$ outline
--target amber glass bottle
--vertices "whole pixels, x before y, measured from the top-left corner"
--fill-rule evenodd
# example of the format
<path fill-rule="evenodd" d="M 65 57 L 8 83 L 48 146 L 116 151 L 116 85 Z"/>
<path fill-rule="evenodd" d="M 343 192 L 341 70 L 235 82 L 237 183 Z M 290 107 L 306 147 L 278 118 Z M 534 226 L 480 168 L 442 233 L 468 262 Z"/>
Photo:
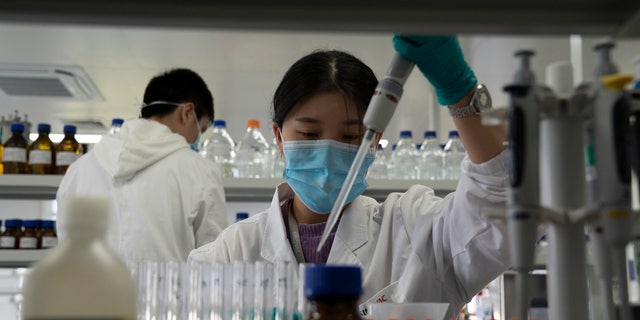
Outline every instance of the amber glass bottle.
<path fill-rule="evenodd" d="M 11 126 L 12 135 L 5 143 L 2 157 L 3 165 L 3 170 L 5 174 L 23 174 L 28 173 L 27 159 L 28 149 L 28 144 L 23 135 L 24 127 L 23 123 L 12 123 Z"/>
<path fill-rule="evenodd" d="M 29 156 L 29 166 L 32 174 L 53 174 L 53 169 L 55 165 L 55 158 L 54 145 L 49 136 L 51 129 L 50 125 L 45 123 L 38 124 L 38 138 L 30 145 Z"/>
<path fill-rule="evenodd" d="M 23 223 L 24 230 L 20 238 L 19 243 L 19 249 L 38 249 L 40 241 L 40 236 L 37 231 L 37 220 L 25 220 Z"/>
<path fill-rule="evenodd" d="M 22 233 L 21 226 L 22 228 L 22 221 L 18 219 L 9 219 L 5 221 L 5 228 L 4 232 L 0 236 L 0 249 L 18 249 L 20 237 Z"/>
<path fill-rule="evenodd" d="M 72 125 L 65 125 L 63 129 L 65 136 L 55 148 L 54 150 L 56 157 L 55 164 L 56 172 L 54 173 L 61 174 L 65 174 L 68 167 L 72 163 L 79 158 L 82 154 L 82 147 L 75 138 L 76 130 L 76 126 Z"/>
<path fill-rule="evenodd" d="M 42 224 L 41 243 L 40 248 L 45 249 L 54 247 L 58 245 L 57 233 L 55 227 L 55 220 L 43 220 Z"/>

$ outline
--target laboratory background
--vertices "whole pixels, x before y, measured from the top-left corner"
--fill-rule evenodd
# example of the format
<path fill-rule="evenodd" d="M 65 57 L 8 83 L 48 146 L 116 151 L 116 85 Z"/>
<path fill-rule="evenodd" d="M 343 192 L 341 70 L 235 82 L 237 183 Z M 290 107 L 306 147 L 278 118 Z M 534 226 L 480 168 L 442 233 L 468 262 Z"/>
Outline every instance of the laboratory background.
<path fill-rule="evenodd" d="M 291 63 L 304 55 L 319 49 L 336 49 L 350 52 L 371 67 L 379 80 L 383 77 L 395 52 L 391 40 L 394 32 L 417 33 L 457 33 L 467 62 L 491 93 L 495 109 L 506 108 L 511 100 L 505 86 L 512 82 L 522 61 L 514 54 L 521 50 L 531 50 L 530 67 L 538 82 L 544 83 L 550 66 L 559 62 L 571 65 L 570 75 L 573 86 L 594 79 L 602 55 L 593 49 L 600 43 L 614 43 L 609 56 L 620 72 L 633 76 L 633 83 L 640 80 L 640 6 L 629 2 L 569 1 L 565 5 L 543 0 L 535 4 L 513 4 L 506 1 L 489 1 L 483 5 L 466 1 L 461 6 L 424 4 L 419 1 L 408 1 L 397 7 L 354 1 L 309 2 L 305 5 L 278 1 L 269 6 L 249 1 L 228 4 L 185 1 L 181 3 L 134 1 L 120 8 L 103 0 L 91 5 L 76 1 L 57 1 L 57 5 L 35 1 L 5 1 L 0 7 L 0 112 L 3 131 L 2 142 L 9 140 L 11 122 L 23 122 L 31 141 L 37 137 L 39 124 L 50 124 L 50 138 L 56 142 L 62 139 L 65 126 L 75 126 L 75 137 L 86 151 L 113 127 L 113 119 L 137 119 L 145 86 L 150 78 L 162 71 L 177 67 L 191 68 L 202 76 L 214 96 L 217 131 L 212 127 L 202 135 L 200 154 L 207 158 L 207 141 L 222 128 L 236 145 L 245 138 L 249 129 L 258 130 L 264 138 L 265 167 L 246 169 L 233 162 L 221 167 L 227 200 L 229 223 L 265 210 L 269 205 L 274 187 L 282 180 L 281 165 L 274 149 L 269 109 L 275 88 Z M 420 167 L 426 152 L 420 149 L 427 136 L 434 138 L 441 149 L 452 143 L 454 126 L 446 109 L 438 104 L 433 89 L 420 72 L 414 71 L 404 85 L 404 94 L 382 138 L 380 154 L 386 157 L 381 167 L 372 166 L 365 194 L 381 200 L 391 191 L 403 191 L 415 183 L 432 186 L 440 197 L 456 189 L 458 172 L 447 169 L 443 153 L 437 155 L 444 169 L 437 175 L 422 171 L 406 172 L 409 167 Z M 55 194 L 61 175 L 33 176 L 0 175 L 0 218 L 4 232 L 8 220 L 56 220 Z M 20 287 L 28 266 L 48 251 L 42 250 L 0 250 L 0 319 L 19 319 Z M 509 319 L 517 274 L 508 272 L 491 283 L 483 295 L 491 295 L 490 303 L 477 296 L 468 310 L 475 319 Z M 545 239 L 544 234 L 536 240 L 536 262 L 530 286 L 532 294 L 546 298 Z M 415 152 L 414 158 L 397 158 L 397 167 L 391 160 L 393 148 L 404 140 Z M 629 302 L 640 305 L 640 280 L 628 279 Z M 632 244 L 627 249 L 632 273 L 635 253 Z M 592 320 L 604 311 L 590 308 Z M 605 295 L 589 286 L 590 296 Z M 265 266 L 242 266 L 248 270 L 257 270 Z M 481 313 L 491 308 L 491 315 Z"/>

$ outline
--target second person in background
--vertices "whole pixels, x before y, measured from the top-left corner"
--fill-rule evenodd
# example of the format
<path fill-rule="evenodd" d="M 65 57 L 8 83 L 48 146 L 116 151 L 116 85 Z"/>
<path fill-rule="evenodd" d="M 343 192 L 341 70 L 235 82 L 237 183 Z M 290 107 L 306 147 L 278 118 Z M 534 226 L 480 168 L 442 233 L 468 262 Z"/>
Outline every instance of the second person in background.
<path fill-rule="evenodd" d="M 174 69 L 158 75 L 151 79 L 146 88 L 140 113 L 141 119 L 126 119 L 118 135 L 105 135 L 94 148 L 71 165 L 63 178 L 57 193 L 58 207 L 62 209 L 66 196 L 108 196 L 114 205 L 114 214 L 106 236 L 115 250 L 128 262 L 133 263 L 141 261 L 185 261 L 190 251 L 199 246 L 213 241 L 228 224 L 224 190 L 219 171 L 192 149 L 198 142 L 201 133 L 209 127 L 214 117 L 213 98 L 206 84 L 199 75 L 189 69 Z M 64 224 L 66 219 L 64 210 L 58 213 L 59 224 Z M 61 242 L 65 234 L 60 234 Z"/>
<path fill-rule="evenodd" d="M 361 194 L 366 188 L 365 175 L 374 155 L 373 148 L 365 160 L 342 212 L 341 218 L 320 252 L 316 250 L 330 212 L 366 130 L 362 120 L 378 82 L 372 70 L 357 58 L 343 51 L 317 51 L 303 57 L 292 65 L 277 88 L 273 101 L 273 131 L 285 160 L 284 182 L 277 187 L 270 208 L 266 211 L 230 226 L 214 242 L 192 251 L 189 260 L 217 262 L 248 261 L 347 264 L 360 265 L 363 269 L 363 294 L 359 303 L 382 301 L 407 302 L 450 302 L 447 319 L 453 317 L 476 293 L 508 267 L 508 251 L 504 225 L 493 224 L 485 215 L 504 215 L 506 211 L 506 170 L 503 144 L 504 128 L 482 126 L 478 115 L 473 113 L 453 120 L 467 149 L 468 157 L 462 164 L 462 175 L 456 191 L 443 199 L 435 196 L 433 189 L 419 185 L 412 186 L 405 193 L 391 193 L 382 204 Z M 395 36 L 394 41 L 397 52 L 415 62 L 436 89 L 440 103 L 453 109 L 467 106 L 476 92 L 477 79 L 463 58 L 456 36 Z"/>

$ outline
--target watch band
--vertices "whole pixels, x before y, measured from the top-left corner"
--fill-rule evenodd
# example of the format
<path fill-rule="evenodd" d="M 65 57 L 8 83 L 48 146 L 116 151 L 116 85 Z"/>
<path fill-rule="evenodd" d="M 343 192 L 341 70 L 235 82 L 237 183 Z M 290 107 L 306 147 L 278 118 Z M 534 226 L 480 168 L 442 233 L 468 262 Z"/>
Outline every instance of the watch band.
<path fill-rule="evenodd" d="M 454 118 L 462 118 L 472 116 L 477 114 L 476 108 L 472 105 L 471 104 L 461 107 L 454 107 L 456 108 L 448 107 L 450 115 Z"/>

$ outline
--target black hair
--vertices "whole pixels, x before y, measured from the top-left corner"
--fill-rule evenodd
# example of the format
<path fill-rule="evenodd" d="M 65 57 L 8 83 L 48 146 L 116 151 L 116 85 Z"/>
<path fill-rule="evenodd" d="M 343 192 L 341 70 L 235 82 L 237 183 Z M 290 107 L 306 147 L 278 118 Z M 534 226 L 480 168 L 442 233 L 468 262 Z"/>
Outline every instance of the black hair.
<path fill-rule="evenodd" d="M 208 116 L 212 121 L 214 118 L 214 103 L 212 95 L 203 79 L 195 72 L 191 70 L 182 68 L 179 68 L 166 71 L 152 78 L 149 82 L 145 90 L 144 97 L 144 103 L 146 104 L 158 101 L 177 103 L 193 102 L 195 106 L 195 112 L 197 117 Z M 154 116 L 162 116 L 171 113 L 178 106 L 168 105 L 154 105 L 151 107 L 141 109 L 141 118 L 147 118 Z"/>
<path fill-rule="evenodd" d="M 371 69 L 359 59 L 346 52 L 334 50 L 320 50 L 311 53 L 301 58 L 292 65 L 285 74 L 274 94 L 273 103 L 272 121 L 281 128 L 286 115 L 297 105 L 317 93 L 324 92 L 340 92 L 353 100 L 358 108 L 360 119 L 364 115 L 378 82 L 377 78 Z"/>

